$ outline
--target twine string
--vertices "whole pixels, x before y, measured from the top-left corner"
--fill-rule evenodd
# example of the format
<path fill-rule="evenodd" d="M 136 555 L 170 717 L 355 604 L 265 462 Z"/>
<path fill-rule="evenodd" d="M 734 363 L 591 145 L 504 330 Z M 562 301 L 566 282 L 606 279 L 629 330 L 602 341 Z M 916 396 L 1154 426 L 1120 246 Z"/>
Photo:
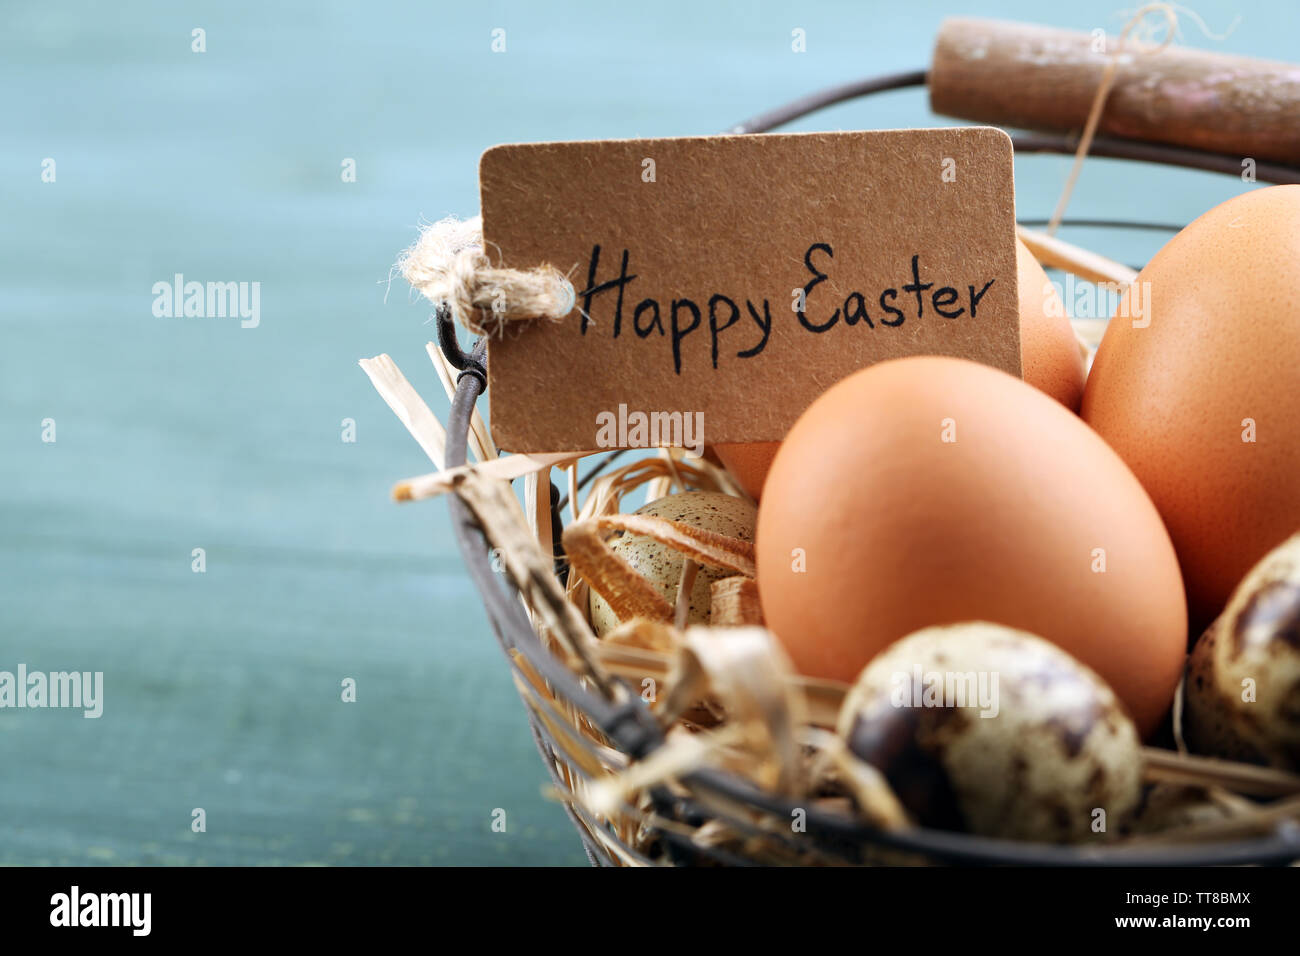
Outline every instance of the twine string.
<path fill-rule="evenodd" d="M 449 217 L 423 227 L 417 242 L 402 253 L 395 267 L 408 283 L 436 305 L 449 305 L 454 318 L 476 335 L 502 335 L 507 322 L 530 319 L 561 319 L 575 308 L 575 292 L 567 277 L 549 264 L 530 269 L 512 269 L 493 265 L 484 248 L 481 216 L 465 220 Z"/>
<path fill-rule="evenodd" d="M 1085 160 L 1091 146 L 1107 100 L 1111 91 L 1131 33 L 1151 12 L 1164 13 L 1167 29 L 1163 40 L 1154 46 L 1144 47 L 1135 42 L 1135 51 L 1140 55 L 1154 55 L 1168 48 L 1174 40 L 1178 25 L 1177 14 L 1172 4 L 1161 2 L 1146 5 L 1137 11 L 1121 32 L 1115 50 L 1109 51 L 1100 82 L 1092 103 L 1069 174 L 1047 228 L 1047 235 L 1054 236 L 1062 221 Z"/>

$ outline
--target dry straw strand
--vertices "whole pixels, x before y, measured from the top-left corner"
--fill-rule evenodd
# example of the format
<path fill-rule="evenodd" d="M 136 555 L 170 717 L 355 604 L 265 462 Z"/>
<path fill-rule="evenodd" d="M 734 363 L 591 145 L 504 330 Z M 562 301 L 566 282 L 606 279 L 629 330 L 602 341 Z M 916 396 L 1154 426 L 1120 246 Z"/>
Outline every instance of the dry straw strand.
<path fill-rule="evenodd" d="M 1143 749 L 1144 775 L 1151 782 L 1168 782 L 1194 786 L 1210 787 L 1219 786 L 1237 793 L 1263 797 L 1271 797 L 1300 795 L 1300 775 L 1272 768 L 1148 747 Z"/>
<path fill-rule="evenodd" d="M 709 620 L 713 626 L 763 625 L 763 621 L 756 581 L 751 578 L 737 575 L 714 581 L 711 585 L 711 606 Z"/>
<path fill-rule="evenodd" d="M 420 445 L 440 472 L 445 468 L 446 433 L 439 421 L 393 361 L 386 353 L 372 358 L 360 360 L 358 364 L 366 373 L 377 391 Z"/>
<path fill-rule="evenodd" d="M 391 492 L 396 501 L 415 501 L 437 496 L 452 491 L 466 474 L 473 473 L 495 480 L 511 481 L 569 461 L 587 453 L 555 453 L 528 455 L 518 454 L 492 458 L 478 464 L 468 464 L 445 470 L 417 476 L 399 481 Z"/>
<path fill-rule="evenodd" d="M 564 590 L 554 575 L 553 555 L 543 554 L 509 483 L 487 478 L 470 468 L 456 485 L 457 496 L 470 508 L 501 557 L 504 569 L 545 628 L 559 639 L 572 659 L 580 663 L 584 673 L 608 699 L 612 692 L 607 680 L 593 665 L 587 645 L 594 640 L 589 623 L 576 606 L 567 600 Z"/>

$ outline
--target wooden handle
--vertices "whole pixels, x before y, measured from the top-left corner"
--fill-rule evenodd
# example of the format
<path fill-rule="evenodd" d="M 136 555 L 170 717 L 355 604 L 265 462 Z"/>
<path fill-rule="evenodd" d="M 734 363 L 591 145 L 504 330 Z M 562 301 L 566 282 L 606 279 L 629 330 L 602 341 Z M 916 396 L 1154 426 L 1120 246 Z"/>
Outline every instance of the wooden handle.
<path fill-rule="evenodd" d="M 977 19 L 948 19 L 941 25 L 929 74 L 930 104 L 935 112 L 968 120 L 1040 132 L 1080 131 L 1085 123 L 1111 52 L 1118 58 L 1118 68 L 1098 129 L 1098 134 L 1176 145 L 1236 156 L 1300 165 L 1300 66 L 1171 46 L 1157 53 L 1143 54 L 1131 39 L 1119 53 L 1118 39 L 1033 25 Z"/>

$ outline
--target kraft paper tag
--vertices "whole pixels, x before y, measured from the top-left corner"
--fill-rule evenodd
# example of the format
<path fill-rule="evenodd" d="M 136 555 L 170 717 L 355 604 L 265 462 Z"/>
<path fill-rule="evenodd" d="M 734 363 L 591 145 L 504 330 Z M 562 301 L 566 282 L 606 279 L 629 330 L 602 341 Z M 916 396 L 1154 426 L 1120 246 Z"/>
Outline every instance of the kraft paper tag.
<path fill-rule="evenodd" d="M 503 145 L 487 150 L 479 163 L 484 240 L 493 263 L 521 270 L 549 263 L 570 276 L 577 307 L 563 319 L 512 322 L 488 344 L 490 427 L 499 446 L 517 452 L 585 450 L 606 447 L 780 440 L 806 406 L 836 381 L 874 362 L 918 353 L 966 357 L 1021 376 L 1012 147 L 1009 136 L 994 127 L 732 136 Z M 674 420 L 696 426 L 684 438 Z"/>

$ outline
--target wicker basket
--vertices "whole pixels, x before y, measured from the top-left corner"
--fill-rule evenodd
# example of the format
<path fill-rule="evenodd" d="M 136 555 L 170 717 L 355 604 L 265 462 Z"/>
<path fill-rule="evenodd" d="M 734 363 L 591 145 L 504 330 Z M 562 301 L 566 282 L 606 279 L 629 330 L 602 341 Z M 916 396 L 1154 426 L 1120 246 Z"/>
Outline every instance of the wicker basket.
<path fill-rule="evenodd" d="M 593 865 L 893 864 L 912 863 L 1125 866 L 1170 865 L 1281 864 L 1300 860 L 1300 801 L 1296 778 L 1279 772 L 1148 749 L 1148 778 L 1283 798 L 1232 824 L 1163 839 L 1121 840 L 1101 846 L 1068 846 L 1015 842 L 910 826 L 884 826 L 866 805 L 871 796 L 844 784 L 794 796 L 758 773 L 742 773 L 708 760 L 683 758 L 687 748 L 669 745 L 669 727 L 613 658 L 597 658 L 582 650 L 582 641 L 596 642 L 578 605 L 560 542 L 563 506 L 600 473 L 610 471 L 619 452 L 605 455 L 579 480 L 576 462 L 566 463 L 569 487 L 565 496 L 549 481 L 549 465 L 525 477 L 526 517 L 508 482 L 465 467 L 471 446 L 490 459 L 491 441 L 474 408 L 486 385 L 486 347 L 481 339 L 467 352 L 459 344 L 451 310 L 443 304 L 437 312 L 438 350 L 429 347 L 453 401 L 446 433 L 444 484 L 459 549 L 511 669 L 554 792 L 570 816 Z M 727 474 L 704 461 L 688 464 L 665 449 L 655 457 L 617 471 L 629 491 L 636 486 L 729 489 Z M 925 83 L 925 74 L 909 72 L 831 90 L 733 128 L 731 132 L 764 132 L 821 107 L 859 95 Z M 1239 173 L 1235 160 L 1166 146 L 1098 139 L 1091 150 L 1097 154 Z M 414 433 L 413 420 L 429 413 L 393 366 L 387 398 Z M 1075 143 L 1066 136 L 1013 136 L 1019 151 L 1074 152 Z M 800 759 L 818 758 L 818 736 L 800 737 Z M 1272 168 L 1260 173 L 1277 181 L 1300 182 L 1298 171 Z M 567 641 L 556 632 L 568 627 L 587 630 L 581 641 Z"/>

